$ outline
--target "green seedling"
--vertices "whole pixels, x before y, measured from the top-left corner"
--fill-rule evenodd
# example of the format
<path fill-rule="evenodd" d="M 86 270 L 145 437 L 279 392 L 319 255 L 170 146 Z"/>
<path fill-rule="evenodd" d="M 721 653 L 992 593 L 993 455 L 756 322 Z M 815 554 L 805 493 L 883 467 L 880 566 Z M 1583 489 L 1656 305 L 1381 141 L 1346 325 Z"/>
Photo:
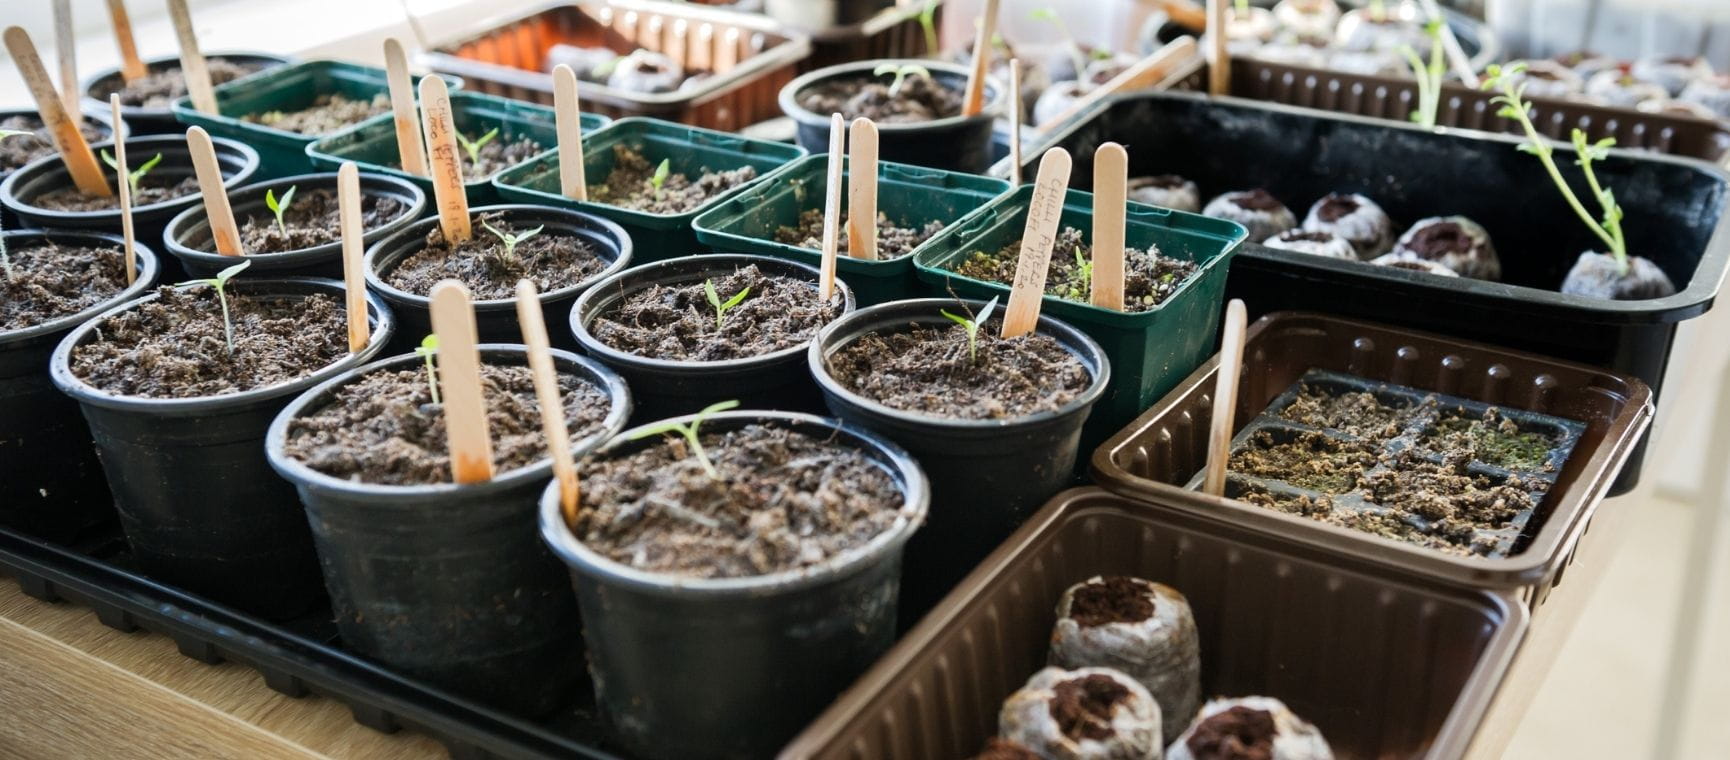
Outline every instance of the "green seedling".
<path fill-rule="evenodd" d="M 480 150 L 488 143 L 497 137 L 499 133 L 499 128 L 495 128 L 486 133 L 479 138 L 472 141 L 463 136 L 460 130 L 453 130 L 456 138 L 468 155 L 471 163 L 478 163 Z"/>
<path fill-rule="evenodd" d="M 8 129 L 0 128 L 0 139 L 8 138 L 16 136 L 24 136 L 34 134 L 33 131 Z"/>
<path fill-rule="evenodd" d="M 1087 61 L 1083 48 L 1055 8 L 1049 7 L 1036 8 L 1029 13 L 1029 18 L 1034 21 L 1048 23 L 1054 26 L 1058 32 L 1071 56 L 1077 79 L 1082 78 L 1086 69 Z"/>
<path fill-rule="evenodd" d="M 1369 12 L 1372 19 L 1379 23 L 1387 21 L 1387 10 L 1384 0 L 1370 0 L 1369 5 Z"/>
<path fill-rule="evenodd" d="M 439 342 L 437 334 L 428 334 L 414 350 L 415 355 L 423 357 L 429 386 L 431 400 L 433 404 L 441 404 L 435 359 L 439 348 Z"/>
<path fill-rule="evenodd" d="M 266 206 L 274 215 L 279 229 L 283 235 L 288 236 L 284 220 L 284 214 L 289 207 L 297 186 L 291 186 L 284 194 L 281 199 L 275 197 L 273 189 L 267 189 L 265 200 Z"/>
<path fill-rule="evenodd" d="M 1493 98 L 1491 102 L 1501 106 L 1497 115 L 1520 123 L 1527 139 L 1516 147 L 1538 158 L 1565 199 L 1584 224 L 1608 246 L 1623 275 L 1629 270 L 1627 246 L 1621 223 L 1624 215 L 1611 190 L 1601 185 L 1593 169 L 1593 162 L 1607 157 L 1609 149 L 1615 145 L 1614 137 L 1590 142 L 1583 131 L 1577 128 L 1572 131 L 1571 138 L 1577 156 L 1576 161 L 1602 211 L 1601 219 L 1594 219 L 1562 175 L 1555 161 L 1553 148 L 1548 140 L 1539 133 L 1530 117 L 1530 106 L 1523 98 L 1525 83 L 1515 84 L 1516 75 L 1524 71 L 1524 64 L 1517 63 L 1507 67 L 1492 64 L 1487 70 L 1483 86 L 1486 90 L 1498 90 L 1502 93 Z"/>
<path fill-rule="evenodd" d="M 875 68 L 873 72 L 875 76 L 893 75 L 893 79 L 889 88 L 889 97 L 896 97 L 899 93 L 910 76 L 918 76 L 928 79 L 932 76 L 927 68 L 917 64 L 909 64 L 898 66 L 892 63 L 884 63 Z"/>
<path fill-rule="evenodd" d="M 1077 246 L 1074 252 L 1075 265 L 1072 280 L 1074 284 L 1069 295 L 1076 299 L 1086 299 L 1090 293 L 1093 267 L 1092 263 L 1084 254 L 1081 246 Z"/>
<path fill-rule="evenodd" d="M 225 288 L 229 280 L 249 267 L 252 262 L 248 260 L 227 268 L 219 272 L 214 278 L 193 280 L 176 285 L 177 288 L 186 288 L 201 285 L 208 285 L 215 289 L 221 306 L 224 322 L 226 344 L 228 355 L 232 357 L 234 350 L 234 341 L 232 321 L 228 304 L 226 299 Z"/>
<path fill-rule="evenodd" d="M 139 191 L 139 185 L 142 180 L 162 159 L 162 154 L 158 153 L 151 159 L 129 173 L 127 179 L 128 185 L 133 196 L 137 196 Z M 119 170 L 118 162 L 110 152 L 105 149 L 99 154 L 106 165 L 118 172 Z"/>
<path fill-rule="evenodd" d="M 654 174 L 649 181 L 653 189 L 655 200 L 661 200 L 664 194 L 663 186 L 670 175 L 670 159 L 665 159 L 658 165 Z"/>
<path fill-rule="evenodd" d="M 544 224 L 518 234 L 510 234 L 493 227 L 490 223 L 483 221 L 482 225 L 499 239 L 505 247 L 504 258 L 506 262 L 516 262 L 514 252 L 516 247 L 523 242 L 539 234 L 544 228 Z"/>
<path fill-rule="evenodd" d="M 940 314 L 962 326 L 966 332 L 968 338 L 969 358 L 970 363 L 977 363 L 977 337 L 980 327 L 988 321 L 998 303 L 998 297 L 993 297 L 980 311 L 977 316 L 970 318 L 950 313 L 946 310 L 940 309 Z"/>
<path fill-rule="evenodd" d="M 705 280 L 704 289 L 708 302 L 716 309 L 716 325 L 718 330 L 723 324 L 725 313 L 740 303 L 748 296 L 750 288 L 748 286 L 723 302 L 720 298 L 711 280 Z"/>
<path fill-rule="evenodd" d="M 1442 20 L 1433 19 L 1425 24 L 1425 31 L 1431 42 L 1429 59 L 1426 64 L 1410 45 L 1402 45 L 1398 51 L 1404 56 L 1416 80 L 1418 95 L 1418 108 L 1409 115 L 1410 120 L 1427 128 L 1432 128 L 1436 126 L 1441 88 L 1445 70 L 1441 38 Z"/>
<path fill-rule="evenodd" d="M 670 420 L 642 428 L 630 435 L 626 440 L 637 440 L 667 433 L 678 433 L 685 439 L 698 462 L 710 477 L 718 480 L 720 475 L 707 456 L 699 440 L 699 427 L 704 420 L 715 413 L 735 408 L 741 404 L 738 400 L 728 400 L 711 405 L 692 416 L 689 425 Z"/>
<path fill-rule="evenodd" d="M 1234 1 L 1236 16 L 1239 18 L 1246 18 L 1249 14 L 1249 4 L 1248 0 L 1236 0 Z"/>
<path fill-rule="evenodd" d="M 928 57 L 935 57 L 939 55 L 939 47 L 940 43 L 935 21 L 936 12 L 942 0 L 927 0 L 917 18 L 924 33 Z"/>

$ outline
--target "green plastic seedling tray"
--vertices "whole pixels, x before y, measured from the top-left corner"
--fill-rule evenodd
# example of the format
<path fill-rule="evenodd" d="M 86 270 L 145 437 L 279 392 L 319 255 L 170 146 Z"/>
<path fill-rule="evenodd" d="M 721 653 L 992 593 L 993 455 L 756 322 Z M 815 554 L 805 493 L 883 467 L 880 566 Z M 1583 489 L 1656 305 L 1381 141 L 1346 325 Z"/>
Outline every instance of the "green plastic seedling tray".
<path fill-rule="evenodd" d="M 827 191 L 827 155 L 814 155 L 792 162 L 698 216 L 693 224 L 698 241 L 717 250 L 756 253 L 818 266 L 822 251 L 776 242 L 774 236 L 779 227 L 795 225 L 805 210 L 823 208 Z M 946 229 L 966 220 L 989 202 L 1011 189 L 1008 183 L 999 179 L 883 161 L 878 170 L 878 210 L 897 226 L 920 228 L 933 221 L 941 221 Z M 894 259 L 865 260 L 843 256 L 837 262 L 838 275 L 851 286 L 861 306 L 938 294 L 918 280 L 913 258 L 937 239 L 936 235 L 907 254 Z M 850 164 L 844 164 L 842 193 L 849 192 Z"/>
<path fill-rule="evenodd" d="M 313 172 L 314 165 L 307 155 L 307 146 L 326 135 L 308 135 L 245 121 L 243 117 L 273 111 L 297 111 L 310 107 L 320 95 L 339 94 L 356 100 L 369 100 L 382 93 L 389 93 L 385 70 L 342 62 L 321 60 L 303 62 L 267 70 L 240 82 L 230 82 L 214 89 L 219 113 L 213 116 L 194 109 L 189 97 L 182 97 L 173 104 L 172 110 L 177 120 L 185 124 L 201 126 L 212 135 L 227 137 L 249 144 L 259 152 L 261 161 L 260 179 L 270 179 Z M 449 75 L 442 75 L 451 89 L 461 88 L 462 79 Z M 412 79 L 418 87 L 420 76 Z"/>
<path fill-rule="evenodd" d="M 1082 450 L 1087 450 L 1123 427 L 1185 378 L 1213 353 L 1229 262 L 1248 232 L 1241 226 L 1228 221 L 1129 202 L 1125 229 L 1127 247 L 1145 249 L 1152 243 L 1164 255 L 1196 262 L 1199 268 L 1170 298 L 1150 311 L 1135 313 L 1119 312 L 1046 295 L 1041 312 L 1071 324 L 1099 342 L 1110 362 L 1113 375 L 1105 397 L 1095 408 L 1083 432 Z M 939 234 L 914 258 L 919 278 L 941 292 L 968 298 L 1009 297 L 1009 286 L 960 276 L 946 266 L 977 250 L 995 251 L 1021 238 L 1034 186 L 1024 185 L 994 201 L 967 220 Z M 1087 244 L 1092 245 L 1091 193 L 1068 190 L 1060 224 L 1080 229 Z"/>
<path fill-rule="evenodd" d="M 466 136 L 477 137 L 495 128 L 500 130 L 497 140 L 515 140 L 524 136 L 546 147 L 545 156 L 552 156 L 557 142 L 555 115 L 551 107 L 474 92 L 460 91 L 449 94 L 456 128 Z M 313 142 L 306 147 L 306 155 L 319 171 L 336 171 L 344 161 L 355 161 L 362 172 L 380 173 L 407 179 L 419 185 L 431 198 L 434 192 L 430 178 L 413 175 L 401 170 L 393 116 L 387 113 L 338 133 Z M 498 204 L 502 201 L 491 180 L 505 172 L 464 184 L 469 207 Z M 581 131 L 586 135 L 607 125 L 610 120 L 599 115 L 584 113 L 580 116 Z"/>
<path fill-rule="evenodd" d="M 591 184 L 603 182 L 614 165 L 613 146 L 623 144 L 640 152 L 652 165 L 668 159 L 670 171 L 695 176 L 705 171 L 729 171 L 749 164 L 758 170 L 759 178 L 709 200 L 705 205 L 681 214 L 653 214 L 596 202 L 575 202 L 560 193 L 556 154 L 550 152 L 496 176 L 493 183 L 504 202 L 552 205 L 600 215 L 623 226 L 633 239 L 636 265 L 715 250 L 700 243 L 693 229 L 693 220 L 699 215 L 763 181 L 767 174 L 807 154 L 804 150 L 790 144 L 753 140 L 732 134 L 654 119 L 635 117 L 618 120 L 584 140 L 585 178 Z"/>

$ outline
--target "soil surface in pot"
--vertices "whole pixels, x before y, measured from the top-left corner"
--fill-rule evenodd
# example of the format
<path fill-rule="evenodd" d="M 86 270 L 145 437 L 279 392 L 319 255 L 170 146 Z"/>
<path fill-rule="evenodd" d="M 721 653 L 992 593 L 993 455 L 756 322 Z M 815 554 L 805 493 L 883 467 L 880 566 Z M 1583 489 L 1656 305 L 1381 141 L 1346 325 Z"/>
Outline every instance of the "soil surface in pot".
<path fill-rule="evenodd" d="M 306 249 L 339 242 L 341 238 L 339 196 L 333 189 L 296 189 L 279 227 L 276 217 L 267 208 L 258 213 L 249 213 L 239 224 L 243 250 L 248 254 L 281 253 Z M 408 211 L 409 206 L 395 197 L 367 194 L 363 191 L 361 202 L 362 227 L 367 233 L 393 221 Z M 200 243 L 199 250 L 215 253 L 213 241 L 207 236 Z"/>
<path fill-rule="evenodd" d="M 167 68 L 156 70 L 133 82 L 127 83 L 119 90 L 121 105 L 154 109 L 168 109 L 174 101 L 188 93 L 183 73 L 179 65 Z M 241 62 L 219 57 L 213 57 L 206 60 L 209 76 L 213 87 L 256 72 L 270 65 L 264 62 Z M 100 99 L 106 101 L 108 93 L 101 93 Z"/>
<path fill-rule="evenodd" d="M 51 138 L 38 116 L 20 114 L 0 119 L 0 129 L 30 132 L 26 135 L 16 135 L 0 140 L 0 174 L 9 173 L 36 159 L 57 153 Z M 107 131 L 81 120 L 79 129 L 87 142 L 92 144 L 107 139 Z"/>
<path fill-rule="evenodd" d="M 234 342 L 232 356 L 226 344 L 222 307 L 213 288 L 204 286 L 182 289 L 166 286 L 156 289 L 158 298 L 104 319 L 91 339 L 72 349 L 72 374 L 98 389 L 112 394 L 156 398 L 196 398 L 242 392 L 289 382 L 314 373 L 348 355 L 344 309 L 336 299 L 324 294 L 296 297 L 250 297 L 228 292 L 226 298 L 232 319 Z"/>
<path fill-rule="evenodd" d="M 1068 617 L 1083 627 L 1096 627 L 1114 623 L 1138 623 L 1154 616 L 1155 604 L 1151 594 L 1152 589 L 1146 581 L 1127 576 L 1107 576 L 1099 582 L 1082 584 L 1072 593 Z"/>
<path fill-rule="evenodd" d="M 1293 401 L 1278 413 L 1282 418 L 1311 426 L 1339 430 L 1354 436 L 1374 441 L 1383 441 L 1400 435 L 1415 412 L 1407 406 L 1386 403 L 1368 391 L 1356 391 L 1336 394 L 1332 390 L 1305 384 Z"/>
<path fill-rule="evenodd" d="M 1228 708 L 1201 721 L 1194 727 L 1186 741 L 1186 745 L 1193 757 L 1203 760 L 1213 760 L 1219 758 L 1231 758 L 1271 760 L 1275 756 L 1274 743 L 1278 730 L 1272 713 L 1240 705 Z"/>
<path fill-rule="evenodd" d="M 641 570 L 695 578 L 750 577 L 814 566 L 877 537 L 896 523 L 905 498 L 889 473 L 858 449 L 770 424 L 750 424 L 734 431 L 700 436 L 703 455 L 712 463 L 717 476 L 711 476 L 683 437 L 670 435 L 637 452 L 612 458 L 591 456 L 582 466 L 584 506 L 573 532 L 584 545 L 612 560 Z"/>
<path fill-rule="evenodd" d="M 615 350 L 638 356 L 668 360 L 703 362 L 750 358 L 805 344 L 824 326 L 842 314 L 844 302 L 838 291 L 828 303 L 821 302 L 813 279 L 765 274 L 753 264 L 735 270 L 728 275 L 710 280 L 722 304 L 748 289 L 746 297 L 717 320 L 717 308 L 710 302 L 703 282 L 648 286 L 618 300 L 587 326 L 596 339 Z"/>
<path fill-rule="evenodd" d="M 588 185 L 587 191 L 591 201 L 621 208 L 656 214 L 681 214 L 701 207 L 712 199 L 756 178 L 756 167 L 748 165 L 728 171 L 714 171 L 704 168 L 695 180 L 682 173 L 668 173 L 658 190 L 652 182 L 660 164 L 652 164 L 640 152 L 619 143 L 613 147 L 614 165 L 603 183 Z"/>
<path fill-rule="evenodd" d="M 1456 453 L 1499 467 L 1518 470 L 1550 470 L 1549 455 L 1558 443 L 1551 436 L 1538 432 L 1524 431 L 1512 420 L 1505 417 L 1495 408 L 1490 408 L 1479 418 L 1461 410 L 1445 411 L 1433 428 L 1425 433 L 1420 442 L 1423 446 L 1446 456 Z"/>
<path fill-rule="evenodd" d="M 1056 683 L 1052 688 L 1053 695 L 1049 703 L 1049 712 L 1059 731 L 1071 740 L 1078 743 L 1084 740 L 1103 741 L 1114 736 L 1113 714 L 1117 705 L 1132 698 L 1130 690 L 1112 676 L 1096 673 Z"/>
<path fill-rule="evenodd" d="M 861 117 L 869 118 L 879 124 L 917 123 L 961 115 L 964 95 L 961 90 L 950 88 L 929 77 L 914 75 L 905 78 L 899 91 L 891 96 L 891 77 L 840 77 L 816 84 L 798 94 L 796 99 L 800 106 L 813 113 L 820 114 L 840 113 L 849 121 Z"/>
<path fill-rule="evenodd" d="M 473 158 L 459 143 L 457 152 L 464 182 L 469 183 L 483 181 L 504 170 L 513 167 L 546 150 L 540 143 L 527 137 L 522 137 L 512 141 L 496 135 L 480 147 Z M 394 149 L 391 156 L 381 165 L 401 170 L 400 157 Z M 486 132 L 472 135 L 475 140 L 485 137 Z M 465 139 L 472 136 L 464 134 Z"/>
<path fill-rule="evenodd" d="M 47 210 L 65 212 L 119 211 L 119 196 L 117 190 L 106 198 L 88 195 L 74 185 L 69 184 L 23 201 L 28 205 Z M 179 177 L 149 173 L 139 180 L 131 199 L 134 212 L 141 207 L 170 201 L 201 192 L 195 175 L 189 174 Z M 131 163 L 134 157 L 129 155 L 129 166 L 135 171 L 141 164 Z"/>
<path fill-rule="evenodd" d="M 351 99 L 339 93 L 318 95 L 309 107 L 293 111 L 271 111 L 245 115 L 241 120 L 280 130 L 306 135 L 323 135 L 360 122 L 391 109 L 388 93 L 380 93 L 368 100 Z"/>
<path fill-rule="evenodd" d="M 1198 268 L 1194 262 L 1164 256 L 1155 249 L 1145 250 L 1126 247 L 1124 253 L 1124 310 L 1132 313 L 1152 310 L 1173 295 Z M 1091 296 L 1092 247 L 1083 242 L 1083 232 L 1067 225 L 1059 233 L 1049 262 L 1045 291 L 1047 295 L 1078 302 L 1087 302 Z M 970 278 L 1012 285 L 1022 243 L 1020 239 L 994 252 L 977 251 L 948 267 L 957 273 Z"/>
<path fill-rule="evenodd" d="M 434 225 L 425 236 L 425 247 L 405 257 L 382 276 L 387 284 L 409 293 L 426 297 L 440 280 L 455 278 L 467 284 L 476 300 L 505 300 L 514 298 L 519 279 L 532 279 L 542 294 L 571 287 L 600 274 L 609 264 L 593 248 L 579 237 L 543 231 L 521 240 L 511 249 L 501 236 L 483 225 L 489 225 L 505 236 L 523 236 L 538 227 L 510 222 L 504 212 L 489 212 L 471 217 L 472 237 L 453 247 L 445 240 L 441 226 Z"/>
<path fill-rule="evenodd" d="M 877 222 L 877 259 L 896 259 L 908 254 L 944 228 L 943 221 L 934 220 L 919 228 L 897 226 L 884 213 L 879 212 Z M 823 246 L 824 216 L 822 209 L 808 209 L 802 212 L 796 226 L 780 226 L 775 233 L 775 242 L 821 251 Z M 843 210 L 840 221 L 839 250 L 840 255 L 849 255 L 850 247 L 847 225 L 848 214 Z"/>
<path fill-rule="evenodd" d="M 970 354 L 967 332 L 960 324 L 935 328 L 915 326 L 903 331 L 871 333 L 855 339 L 826 359 L 829 374 L 847 389 L 889 407 L 945 419 L 1009 419 L 1062 409 L 1087 390 L 1093 378 L 1085 365 L 1056 339 L 1036 332 L 1008 340 L 1000 337 L 1001 321 L 993 319 L 977 331 L 976 354 Z"/>
<path fill-rule="evenodd" d="M 50 242 L 7 248 L 10 270 L 0 270 L 0 332 L 22 329 L 80 312 L 113 297 L 127 287 L 123 254 L 119 247 L 94 247 L 58 245 Z"/>
<path fill-rule="evenodd" d="M 331 404 L 289 422 L 284 453 L 318 472 L 345 480 L 382 485 L 415 485 L 449 483 L 452 478 L 442 404 L 432 402 L 428 371 L 424 368 L 373 371 L 335 390 Z M 531 370 L 522 366 L 482 364 L 481 377 L 497 475 L 531 465 L 547 456 Z M 558 376 L 566 423 L 574 441 L 599 433 L 612 405 L 606 393 L 580 377 L 563 373 Z"/>

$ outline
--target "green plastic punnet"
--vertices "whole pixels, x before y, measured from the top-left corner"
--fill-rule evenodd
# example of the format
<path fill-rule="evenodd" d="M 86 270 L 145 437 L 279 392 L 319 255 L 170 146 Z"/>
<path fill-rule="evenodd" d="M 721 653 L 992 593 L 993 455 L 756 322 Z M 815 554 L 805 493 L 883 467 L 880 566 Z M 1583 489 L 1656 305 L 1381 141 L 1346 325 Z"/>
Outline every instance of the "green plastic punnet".
<path fill-rule="evenodd" d="M 496 140 L 511 141 L 524 137 L 534 140 L 547 149 L 530 162 L 555 154 L 557 140 L 555 115 L 551 107 L 469 91 L 450 92 L 453 118 L 457 129 L 465 135 L 478 136 L 496 128 L 500 129 Z M 354 161 L 362 172 L 385 174 L 415 181 L 431 198 L 434 192 L 430 178 L 410 174 L 401 170 L 393 116 L 387 112 L 369 121 L 310 143 L 304 151 L 314 166 L 323 171 L 336 171 L 344 161 Z M 496 175 L 465 183 L 464 187 L 470 207 L 499 204 L 500 198 L 491 181 Z M 599 115 L 584 113 L 580 116 L 581 131 L 586 135 L 606 125 L 610 120 Z"/>
<path fill-rule="evenodd" d="M 796 225 L 803 211 L 825 207 L 828 155 L 812 155 L 789 164 L 698 216 L 693 223 L 699 242 L 717 250 L 757 253 L 817 266 L 822 251 L 774 241 L 779 227 Z M 993 178 L 891 162 L 879 162 L 877 210 L 897 226 L 920 228 L 933 221 L 941 221 L 946 229 L 966 220 L 1012 187 L 1007 182 Z M 836 263 L 839 275 L 851 286 L 862 306 L 941 293 L 918 281 L 914 258 L 939 237 L 935 235 L 906 255 L 892 259 L 865 260 L 841 256 Z M 850 163 L 844 163 L 843 200 L 850 180 Z"/>
<path fill-rule="evenodd" d="M 713 198 L 699 208 L 679 214 L 655 214 L 594 202 L 577 202 L 561 195 L 556 152 L 549 152 L 494 177 L 498 195 L 508 202 L 561 206 L 603 216 L 623 226 L 634 240 L 637 265 L 713 250 L 702 246 L 693 229 L 694 218 L 762 181 L 765 175 L 807 154 L 804 150 L 789 144 L 748 139 L 733 134 L 654 119 L 635 117 L 618 120 L 584 140 L 585 179 L 591 184 L 603 182 L 614 165 L 613 146 L 622 144 L 640 152 L 653 165 L 667 159 L 670 171 L 694 177 L 705 171 L 730 171 L 749 165 L 758 169 L 758 179 Z"/>

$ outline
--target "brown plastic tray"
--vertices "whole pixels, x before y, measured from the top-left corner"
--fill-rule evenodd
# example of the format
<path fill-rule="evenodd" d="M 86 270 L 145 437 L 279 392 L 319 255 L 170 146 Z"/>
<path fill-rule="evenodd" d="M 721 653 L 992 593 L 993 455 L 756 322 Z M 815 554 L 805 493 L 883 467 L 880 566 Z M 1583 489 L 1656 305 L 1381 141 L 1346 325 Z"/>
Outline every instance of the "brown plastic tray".
<path fill-rule="evenodd" d="M 623 91 L 592 83 L 582 83 L 582 109 L 611 117 L 646 116 L 729 132 L 781 114 L 776 98 L 781 88 L 795 77 L 798 63 L 811 53 L 810 39 L 781 29 L 766 17 L 677 3 L 642 0 L 585 0 L 551 5 L 528 14 L 480 24 L 487 31 L 442 45 L 420 59 L 431 70 L 463 77 L 466 89 L 549 105 L 553 102 L 552 78 L 544 67 L 547 52 L 555 45 L 605 46 L 625 55 L 639 48 L 666 54 L 690 72 L 711 72 L 713 76 L 693 88 L 653 95 Z"/>
<path fill-rule="evenodd" d="M 1158 509 L 1094 488 L 1065 491 L 1034 516 L 781 753 L 781 757 L 824 760 L 934 760 L 971 757 L 996 731 L 999 703 L 1044 664 L 1058 597 L 1067 586 L 1099 574 L 1131 574 L 1171 585 L 1188 596 L 1201 639 L 1203 694 L 1278 697 L 1321 729 L 1339 758 L 1461 758 L 1528 628 L 1525 608 L 1501 595 L 1455 587 L 1348 557 L 1336 557 L 1304 542 L 1250 530 L 1188 510 Z"/>
<path fill-rule="evenodd" d="M 1651 393 L 1642 382 L 1597 368 L 1420 332 L 1308 313 L 1278 312 L 1259 319 L 1248 331 L 1234 423 L 1240 431 L 1310 369 L 1315 368 L 1585 423 L 1573 449 L 1509 556 L 1498 558 L 1456 556 L 1227 499 L 1214 498 L 1184 487 L 1205 462 L 1218 355 L 1208 361 L 1172 392 L 1093 453 L 1094 481 L 1115 492 L 1157 503 L 1157 510 L 1211 515 L 1255 531 L 1280 535 L 1338 558 L 1372 562 L 1445 583 L 1512 593 L 1536 611 L 1573 557 L 1573 549 L 1652 416 Z"/>

